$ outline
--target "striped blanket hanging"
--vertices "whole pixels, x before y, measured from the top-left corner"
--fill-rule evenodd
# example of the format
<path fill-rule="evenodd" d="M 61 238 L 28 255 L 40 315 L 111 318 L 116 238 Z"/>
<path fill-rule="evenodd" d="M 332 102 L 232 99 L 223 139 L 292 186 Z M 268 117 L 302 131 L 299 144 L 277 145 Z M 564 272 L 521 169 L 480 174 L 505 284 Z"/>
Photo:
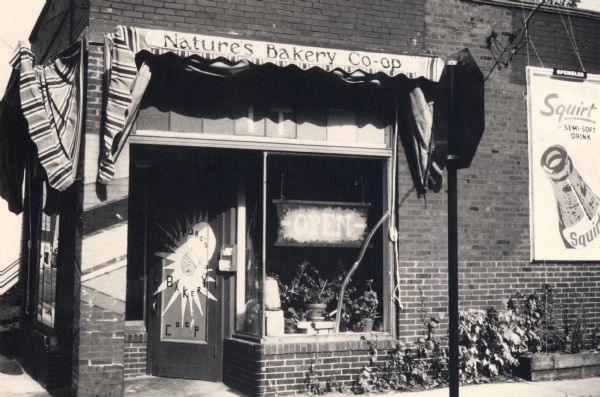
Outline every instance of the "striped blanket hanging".
<path fill-rule="evenodd" d="M 49 64 L 33 66 L 34 56 L 30 49 L 21 42 L 10 62 L 12 68 L 20 68 L 20 88 L 21 108 L 28 125 L 29 135 L 36 146 L 39 160 L 46 173 L 49 185 L 59 191 L 64 191 L 72 184 L 76 176 L 82 126 L 81 69 L 82 48 L 80 44 L 67 51 Z"/>
<path fill-rule="evenodd" d="M 137 45 L 139 38 L 135 28 L 128 28 L 118 25 L 115 33 L 105 35 L 104 61 L 108 82 L 108 92 L 102 150 L 98 172 L 98 181 L 107 185 L 114 175 L 114 165 L 117 155 L 118 142 L 125 129 L 127 116 L 132 113 L 132 86 L 138 73 L 135 62 L 135 55 L 139 49 Z"/>

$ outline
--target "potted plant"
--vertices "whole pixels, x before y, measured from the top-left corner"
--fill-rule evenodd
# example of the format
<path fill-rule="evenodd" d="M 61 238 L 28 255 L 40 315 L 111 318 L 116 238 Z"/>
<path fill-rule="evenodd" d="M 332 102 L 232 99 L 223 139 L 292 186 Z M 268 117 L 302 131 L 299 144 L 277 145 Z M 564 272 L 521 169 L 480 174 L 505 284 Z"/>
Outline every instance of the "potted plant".
<path fill-rule="evenodd" d="M 353 328 L 357 331 L 370 332 L 373 330 L 374 319 L 378 317 L 378 312 L 379 302 L 377 294 L 372 288 L 373 280 L 369 279 L 366 283 L 367 285 L 365 290 L 359 295 L 354 298 L 350 296 L 356 294 L 356 290 L 355 288 L 351 290 L 351 295 L 347 298 L 346 303 L 347 318 L 354 322 Z"/>
<path fill-rule="evenodd" d="M 336 298 L 340 283 L 340 276 L 337 276 L 332 280 L 322 277 L 318 269 L 305 260 L 300 265 L 296 273 L 289 284 L 284 284 L 279 280 L 281 300 L 283 306 L 286 311 L 286 317 L 291 313 L 293 313 L 292 319 L 296 321 L 302 317 L 297 315 L 303 313 L 302 308 L 306 309 L 306 315 L 310 321 L 320 321 L 325 320 L 328 305 Z"/>

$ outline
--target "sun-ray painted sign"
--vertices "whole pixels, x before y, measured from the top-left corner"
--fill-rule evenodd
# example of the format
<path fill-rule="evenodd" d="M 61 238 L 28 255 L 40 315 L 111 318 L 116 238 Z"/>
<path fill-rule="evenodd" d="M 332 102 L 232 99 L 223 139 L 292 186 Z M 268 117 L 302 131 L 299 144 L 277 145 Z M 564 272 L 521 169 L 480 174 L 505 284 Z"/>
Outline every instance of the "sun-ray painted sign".
<path fill-rule="evenodd" d="M 198 219 L 187 221 L 183 227 L 177 227 L 177 234 L 165 233 L 172 243 L 166 252 L 157 252 L 157 256 L 163 259 L 162 276 L 162 281 L 154 294 L 160 294 L 161 306 L 161 341 L 185 342 L 200 343 L 206 340 L 207 304 L 209 300 L 217 300 L 209 290 L 209 284 L 215 282 L 214 269 L 210 264 L 216 249 L 216 237 L 209 224 Z"/>
<path fill-rule="evenodd" d="M 273 200 L 277 208 L 278 220 L 278 231 L 276 245 L 281 246 L 360 246 L 367 231 L 367 220 L 369 204 L 355 203 L 307 201 Z"/>

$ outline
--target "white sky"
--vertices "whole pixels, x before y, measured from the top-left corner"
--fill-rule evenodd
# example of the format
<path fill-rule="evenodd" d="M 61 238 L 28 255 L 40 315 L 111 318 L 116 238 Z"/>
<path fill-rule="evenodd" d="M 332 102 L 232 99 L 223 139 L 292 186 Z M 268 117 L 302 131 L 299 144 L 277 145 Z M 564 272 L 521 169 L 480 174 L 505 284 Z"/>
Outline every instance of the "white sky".
<path fill-rule="evenodd" d="M 600 0 L 582 0 L 578 7 L 579 8 L 584 9 L 588 9 L 596 11 L 600 11 Z"/>
<path fill-rule="evenodd" d="M 46 0 L 0 0 L 0 91 L 3 96 L 5 87 L 10 76 L 10 69 L 8 62 L 19 40 L 27 40 L 38 16 Z"/>

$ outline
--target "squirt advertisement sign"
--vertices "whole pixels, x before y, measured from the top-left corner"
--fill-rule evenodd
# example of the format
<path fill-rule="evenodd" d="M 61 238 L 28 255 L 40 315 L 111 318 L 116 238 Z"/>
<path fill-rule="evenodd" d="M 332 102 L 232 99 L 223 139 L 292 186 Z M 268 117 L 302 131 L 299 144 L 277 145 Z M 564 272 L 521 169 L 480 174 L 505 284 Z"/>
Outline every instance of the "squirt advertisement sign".
<path fill-rule="evenodd" d="M 590 260 L 600 260 L 600 75 L 587 75 L 542 68 L 527 67 L 529 142 L 531 253 L 531 260 L 581 261 Z"/>

